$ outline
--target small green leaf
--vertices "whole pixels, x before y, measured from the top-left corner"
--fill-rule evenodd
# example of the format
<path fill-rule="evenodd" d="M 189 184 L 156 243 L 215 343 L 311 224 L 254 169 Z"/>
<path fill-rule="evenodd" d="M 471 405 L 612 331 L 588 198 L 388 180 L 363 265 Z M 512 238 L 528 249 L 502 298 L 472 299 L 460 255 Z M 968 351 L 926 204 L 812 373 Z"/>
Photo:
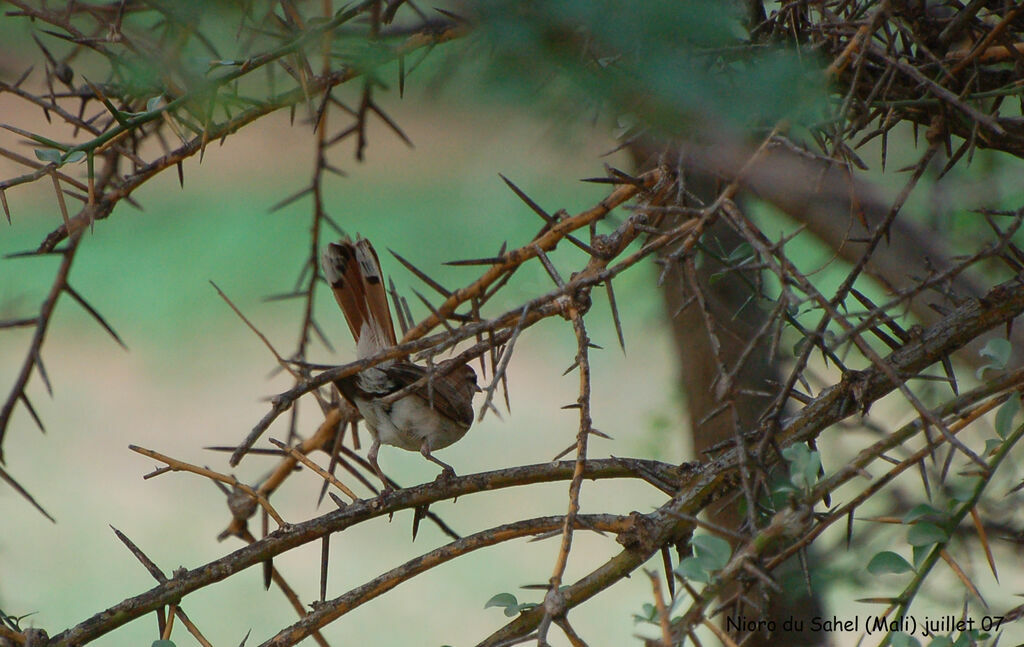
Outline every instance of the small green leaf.
<path fill-rule="evenodd" d="M 816 483 L 821 472 L 821 459 L 819 451 L 811 451 L 807 462 L 804 467 L 803 474 L 804 481 L 808 487 L 812 487 Z"/>
<path fill-rule="evenodd" d="M 726 260 L 727 264 L 733 265 L 740 261 L 744 261 L 753 256 L 753 248 L 749 243 L 743 242 L 734 249 L 729 255 Z"/>
<path fill-rule="evenodd" d="M 38 160 L 50 163 L 59 163 L 61 155 L 60 150 L 50 149 L 34 149 L 34 152 Z"/>
<path fill-rule="evenodd" d="M 936 524 L 929 522 L 920 522 L 913 525 L 908 532 L 907 537 L 908 542 L 913 546 L 927 546 L 938 543 L 948 541 L 948 534 Z"/>
<path fill-rule="evenodd" d="M 920 504 L 907 511 L 903 516 L 902 523 L 909 524 L 917 521 L 923 518 L 930 517 L 934 519 L 944 519 L 946 515 L 940 510 L 928 504 Z"/>
<path fill-rule="evenodd" d="M 883 551 L 874 555 L 867 566 L 868 572 L 875 575 L 888 574 L 898 574 L 913 571 L 913 567 L 901 556 L 894 552 L 890 551 Z"/>
<path fill-rule="evenodd" d="M 806 490 L 810 488 L 817 482 L 817 478 L 821 468 L 820 455 L 817 451 L 811 451 L 804 443 L 797 443 L 782 449 L 782 455 L 789 464 L 790 481 L 799 489 Z"/>
<path fill-rule="evenodd" d="M 716 536 L 708 534 L 694 535 L 691 542 L 696 558 L 704 570 L 709 572 L 720 570 L 728 563 L 732 553 L 732 548 L 728 541 Z"/>
<path fill-rule="evenodd" d="M 998 411 L 995 420 L 995 428 L 998 435 L 1004 439 L 1011 433 L 1014 419 L 1021 408 L 1020 394 L 1017 393 L 1003 404 Z"/>
<path fill-rule="evenodd" d="M 151 112 L 161 107 L 162 106 L 163 96 L 161 95 L 157 95 L 147 100 L 146 107 L 146 112 Z"/>
<path fill-rule="evenodd" d="M 982 456 L 990 456 L 996 452 L 1002 445 L 1004 442 L 997 438 L 990 438 L 985 440 L 985 448 Z"/>
<path fill-rule="evenodd" d="M 518 607 L 518 602 L 516 596 L 510 593 L 500 593 L 495 595 L 487 601 L 484 608 L 497 607 L 507 608 L 510 607 Z"/>
<path fill-rule="evenodd" d="M 949 496 L 955 501 L 963 503 L 972 499 L 980 481 L 980 477 L 969 477 L 964 479 L 953 482 L 949 484 Z"/>
<path fill-rule="evenodd" d="M 953 644 L 953 647 L 968 647 L 972 645 L 980 643 L 984 639 L 978 630 L 971 630 L 969 631 L 961 632 L 957 639 Z"/>
<path fill-rule="evenodd" d="M 953 642 L 951 638 L 947 636 L 937 636 L 929 643 L 929 647 L 953 647 Z"/>
<path fill-rule="evenodd" d="M 704 583 L 708 582 L 710 578 L 708 573 L 702 566 L 699 560 L 693 557 L 689 557 L 682 560 L 673 572 L 678 574 L 685 579 Z"/>
<path fill-rule="evenodd" d="M 1001 338 L 993 338 L 988 341 L 979 354 L 989 360 L 988 363 L 977 369 L 976 374 L 977 379 L 981 379 L 986 369 L 992 369 L 1001 370 L 1005 368 L 1012 352 L 1012 345 L 1008 340 Z"/>
<path fill-rule="evenodd" d="M 642 604 L 642 612 L 639 614 L 633 614 L 634 623 L 646 622 L 649 623 L 654 622 L 657 612 L 655 605 L 648 603 Z"/>
<path fill-rule="evenodd" d="M 73 163 L 81 160 L 86 157 L 86 153 L 83 151 L 73 151 L 69 153 L 63 163 Z"/>
<path fill-rule="evenodd" d="M 903 632 L 897 632 L 892 635 L 889 643 L 891 647 L 920 647 L 920 644 L 918 640 L 912 636 Z"/>
<path fill-rule="evenodd" d="M 932 549 L 932 545 L 926 546 L 912 546 L 912 557 L 915 567 L 920 566 L 928 556 Z"/>
<path fill-rule="evenodd" d="M 537 603 L 519 603 L 515 595 L 508 593 L 499 593 L 494 596 L 486 603 L 484 608 L 495 607 L 502 607 L 506 617 L 511 617 L 515 616 L 521 612 L 537 606 Z"/>
<path fill-rule="evenodd" d="M 795 443 L 782 449 L 781 453 L 784 459 L 791 463 L 797 462 L 806 459 L 810 452 L 809 448 L 804 443 Z"/>
<path fill-rule="evenodd" d="M 987 358 L 994 362 L 1000 369 L 1005 368 L 1012 351 L 1012 345 L 1007 339 L 1001 338 L 993 338 L 987 342 L 985 346 L 980 352 L 982 356 Z"/>

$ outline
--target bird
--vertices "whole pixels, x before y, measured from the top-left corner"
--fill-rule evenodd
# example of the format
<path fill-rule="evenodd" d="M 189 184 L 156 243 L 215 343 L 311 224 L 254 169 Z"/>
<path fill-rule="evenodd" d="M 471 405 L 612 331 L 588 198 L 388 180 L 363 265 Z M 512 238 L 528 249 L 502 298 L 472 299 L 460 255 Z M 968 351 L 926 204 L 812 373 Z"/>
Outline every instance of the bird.
<path fill-rule="evenodd" d="M 443 374 L 443 365 L 430 370 L 402 358 L 383 361 L 377 365 L 333 381 L 339 391 L 362 415 L 373 439 L 367 456 L 369 463 L 388 491 L 393 488 L 377 461 L 380 447 L 383 443 L 418 453 L 443 468 L 438 478 L 455 476 L 453 467 L 434 456 L 432 452 L 449 446 L 459 440 L 467 433 L 474 419 L 472 400 L 479 389 L 475 371 L 464 363 Z M 358 236 L 355 242 L 346 236 L 325 246 L 321 254 L 321 267 L 356 343 L 357 359 L 363 359 L 395 345 L 397 341 L 378 257 L 370 241 Z M 429 378 L 403 397 L 389 403 L 382 399 L 420 380 L 425 376 Z"/>

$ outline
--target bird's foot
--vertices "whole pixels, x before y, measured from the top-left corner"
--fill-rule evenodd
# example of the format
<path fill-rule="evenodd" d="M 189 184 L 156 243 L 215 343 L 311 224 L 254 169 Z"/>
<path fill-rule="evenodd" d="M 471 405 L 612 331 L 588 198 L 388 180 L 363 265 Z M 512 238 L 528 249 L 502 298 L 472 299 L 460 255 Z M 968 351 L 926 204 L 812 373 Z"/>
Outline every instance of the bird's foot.
<path fill-rule="evenodd" d="M 454 479 L 457 475 L 453 468 L 449 466 L 445 466 L 436 478 L 434 482 L 445 482 Z"/>

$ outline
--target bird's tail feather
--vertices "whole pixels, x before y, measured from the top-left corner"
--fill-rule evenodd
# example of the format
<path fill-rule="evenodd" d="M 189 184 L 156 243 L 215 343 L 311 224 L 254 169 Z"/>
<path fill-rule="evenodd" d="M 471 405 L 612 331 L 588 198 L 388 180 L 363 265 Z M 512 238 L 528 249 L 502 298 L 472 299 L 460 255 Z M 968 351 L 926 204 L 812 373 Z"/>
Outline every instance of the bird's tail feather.
<path fill-rule="evenodd" d="M 344 315 L 357 345 L 357 356 L 361 358 L 373 355 L 397 342 L 382 274 L 377 254 L 368 240 L 360 238 L 354 243 L 346 237 L 325 247 L 322 253 L 321 262 L 325 276 Z"/>

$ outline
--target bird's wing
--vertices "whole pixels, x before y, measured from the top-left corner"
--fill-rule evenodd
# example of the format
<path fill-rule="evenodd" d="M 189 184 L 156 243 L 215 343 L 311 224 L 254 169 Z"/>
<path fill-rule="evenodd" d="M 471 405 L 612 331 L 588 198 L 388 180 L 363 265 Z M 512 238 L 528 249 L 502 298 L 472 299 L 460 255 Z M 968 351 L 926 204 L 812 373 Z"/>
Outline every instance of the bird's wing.
<path fill-rule="evenodd" d="M 413 393 L 429 403 L 434 410 L 466 427 L 470 426 L 474 419 L 472 400 L 473 391 L 462 387 L 461 381 L 457 370 L 447 375 L 437 375 L 415 389 Z M 406 387 L 428 374 L 426 368 L 407 362 L 398 362 L 383 369 L 386 374 L 395 383 L 396 390 Z"/>

